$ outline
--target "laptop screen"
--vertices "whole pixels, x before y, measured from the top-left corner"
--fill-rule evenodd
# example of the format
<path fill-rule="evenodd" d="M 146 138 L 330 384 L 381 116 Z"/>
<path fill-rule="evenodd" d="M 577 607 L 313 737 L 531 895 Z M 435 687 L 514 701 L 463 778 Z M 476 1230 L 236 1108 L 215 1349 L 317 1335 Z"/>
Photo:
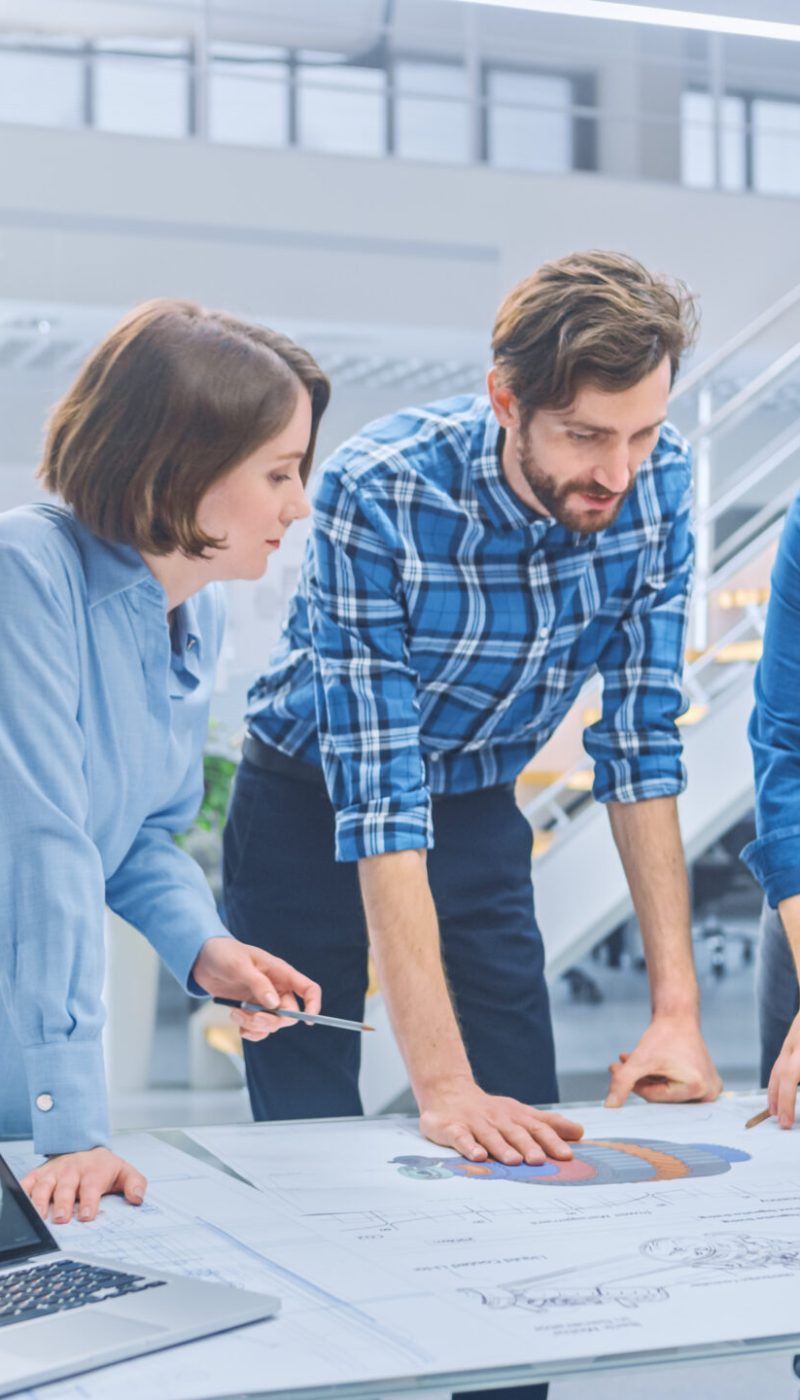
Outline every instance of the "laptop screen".
<path fill-rule="evenodd" d="M 58 1246 L 30 1200 L 14 1176 L 4 1159 L 0 1156 L 0 1267 L 26 1257 L 56 1250 Z"/>

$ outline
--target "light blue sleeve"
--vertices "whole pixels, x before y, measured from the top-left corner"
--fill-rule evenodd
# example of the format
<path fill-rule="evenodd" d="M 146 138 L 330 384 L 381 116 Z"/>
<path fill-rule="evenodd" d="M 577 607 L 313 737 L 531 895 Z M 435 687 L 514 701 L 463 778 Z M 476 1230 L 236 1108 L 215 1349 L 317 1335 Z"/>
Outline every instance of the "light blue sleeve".
<path fill-rule="evenodd" d="M 164 808 L 149 815 L 119 867 L 107 878 L 106 900 L 111 908 L 143 933 L 183 987 L 192 995 L 206 995 L 191 976 L 191 970 L 204 942 L 210 937 L 231 936 L 220 920 L 208 883 L 199 865 L 173 841 L 174 835 L 188 830 L 197 815 L 203 797 L 203 733 L 182 787 Z M 195 599 L 204 644 L 216 664 L 223 639 L 225 613 L 223 592 L 220 586 L 211 586 Z"/>
<path fill-rule="evenodd" d="M 107 882 L 106 899 L 110 907 L 144 934 L 177 979 L 191 995 L 207 995 L 191 976 L 191 970 L 204 942 L 211 937 L 231 937 L 219 918 L 207 880 L 197 863 L 173 841 L 173 833 L 187 830 L 196 814 L 201 796 L 193 773 L 191 782 L 169 807 L 147 819 L 122 863 Z M 198 772 L 202 781 L 202 766 L 198 758 Z"/>
<path fill-rule="evenodd" d="M 84 774 L 85 744 L 80 722 L 80 692 L 74 622 L 69 609 L 67 588 L 60 591 L 36 561 L 16 546 L 5 544 L 0 552 L 0 615 L 3 619 L 0 664 L 0 998 L 23 1051 L 37 1152 L 49 1153 L 81 1149 L 108 1142 L 109 1132 L 102 1047 L 104 950 L 104 878 L 99 852 L 87 833 L 88 795 Z M 36 1110 L 36 1098 L 43 1093 L 53 1098 L 51 1111 Z"/>

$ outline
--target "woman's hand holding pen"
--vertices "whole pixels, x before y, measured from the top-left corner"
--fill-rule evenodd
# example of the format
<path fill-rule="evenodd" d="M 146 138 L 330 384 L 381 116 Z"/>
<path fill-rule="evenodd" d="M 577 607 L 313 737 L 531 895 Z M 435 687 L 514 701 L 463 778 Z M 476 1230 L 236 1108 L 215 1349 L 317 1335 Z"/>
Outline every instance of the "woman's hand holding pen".
<path fill-rule="evenodd" d="M 205 941 L 192 969 L 194 980 L 213 996 L 220 996 L 273 1008 L 281 1007 L 292 1010 L 302 1009 L 313 1014 L 319 1014 L 321 1006 L 321 989 L 317 984 L 283 960 L 255 946 L 245 944 L 233 938 L 217 937 Z M 295 1024 L 293 1021 L 236 1009 L 231 1012 L 231 1017 L 239 1029 L 243 1039 L 257 1041 L 277 1031 Z M 299 1007 L 298 998 L 302 998 L 303 1008 Z"/>

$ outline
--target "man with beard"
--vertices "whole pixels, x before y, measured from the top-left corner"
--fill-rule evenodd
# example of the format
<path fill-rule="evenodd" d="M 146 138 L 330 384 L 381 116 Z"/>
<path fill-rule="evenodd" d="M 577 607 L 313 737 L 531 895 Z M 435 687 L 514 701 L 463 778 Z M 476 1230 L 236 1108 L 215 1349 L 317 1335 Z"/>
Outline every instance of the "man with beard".
<path fill-rule="evenodd" d="M 607 808 L 644 938 L 652 995 L 652 1020 L 635 1049 L 612 1066 L 609 1105 L 620 1105 L 633 1090 L 654 1101 L 713 1100 L 722 1086 L 701 1037 L 686 877 L 675 803 L 685 779 L 676 720 L 685 707 L 680 682 L 692 561 L 690 448 L 665 420 L 670 387 L 696 326 L 692 299 L 682 285 L 652 274 L 629 256 L 591 251 L 546 264 L 507 295 L 496 318 L 487 398 L 458 397 L 374 421 L 329 458 L 317 487 L 313 535 L 280 644 L 250 695 L 249 730 L 225 836 L 226 913 L 236 935 L 299 964 L 324 987 L 326 1012 L 360 1020 L 366 986 L 368 940 L 428 1137 L 478 1163 L 490 1156 L 508 1165 L 569 1158 L 580 1127 L 531 1106 L 557 1100 L 551 1023 L 531 881 L 531 830 L 514 801 L 514 779 L 555 729 L 594 670 L 603 677 L 602 717 L 586 731 L 585 745 L 595 762 L 594 794 Z M 257 1119 L 359 1114 L 359 1038 L 318 1027 L 288 1048 L 281 1036 L 245 1046 L 251 1103 Z"/>

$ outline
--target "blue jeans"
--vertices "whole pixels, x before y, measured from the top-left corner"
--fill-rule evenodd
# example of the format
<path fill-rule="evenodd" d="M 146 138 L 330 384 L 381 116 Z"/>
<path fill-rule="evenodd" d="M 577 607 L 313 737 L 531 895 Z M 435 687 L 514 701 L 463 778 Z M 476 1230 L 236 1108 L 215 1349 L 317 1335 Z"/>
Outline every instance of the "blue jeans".
<path fill-rule="evenodd" d="M 766 1087 L 773 1066 L 792 1022 L 800 1009 L 800 998 L 797 975 L 790 948 L 777 911 L 770 908 L 765 900 L 762 910 L 756 972 L 756 981 L 761 1053 L 761 1084 Z"/>
<path fill-rule="evenodd" d="M 555 1102 L 558 1096 L 548 994 L 544 979 L 542 940 L 535 920 L 530 869 L 531 831 L 507 786 L 460 796 L 433 799 L 435 846 L 428 854 L 428 873 L 439 921 L 443 959 L 471 1066 L 479 1084 L 486 1092 L 510 1095 L 530 1104 Z M 323 985 L 325 1013 L 361 1020 L 367 981 L 367 937 L 355 865 L 334 862 L 334 813 L 323 786 L 259 768 L 244 759 L 238 771 L 224 841 L 224 901 L 228 926 L 235 935 L 287 959 Z M 254 1117 L 259 1120 L 354 1115 L 362 1112 L 358 1088 L 360 1037 L 317 1026 L 312 1032 L 273 1036 L 258 1044 L 244 1043 L 248 1085 Z M 505 1389 L 506 1400 L 546 1400 L 546 1384 Z M 486 1400 L 497 1391 L 473 1391 L 469 1400 Z"/>

